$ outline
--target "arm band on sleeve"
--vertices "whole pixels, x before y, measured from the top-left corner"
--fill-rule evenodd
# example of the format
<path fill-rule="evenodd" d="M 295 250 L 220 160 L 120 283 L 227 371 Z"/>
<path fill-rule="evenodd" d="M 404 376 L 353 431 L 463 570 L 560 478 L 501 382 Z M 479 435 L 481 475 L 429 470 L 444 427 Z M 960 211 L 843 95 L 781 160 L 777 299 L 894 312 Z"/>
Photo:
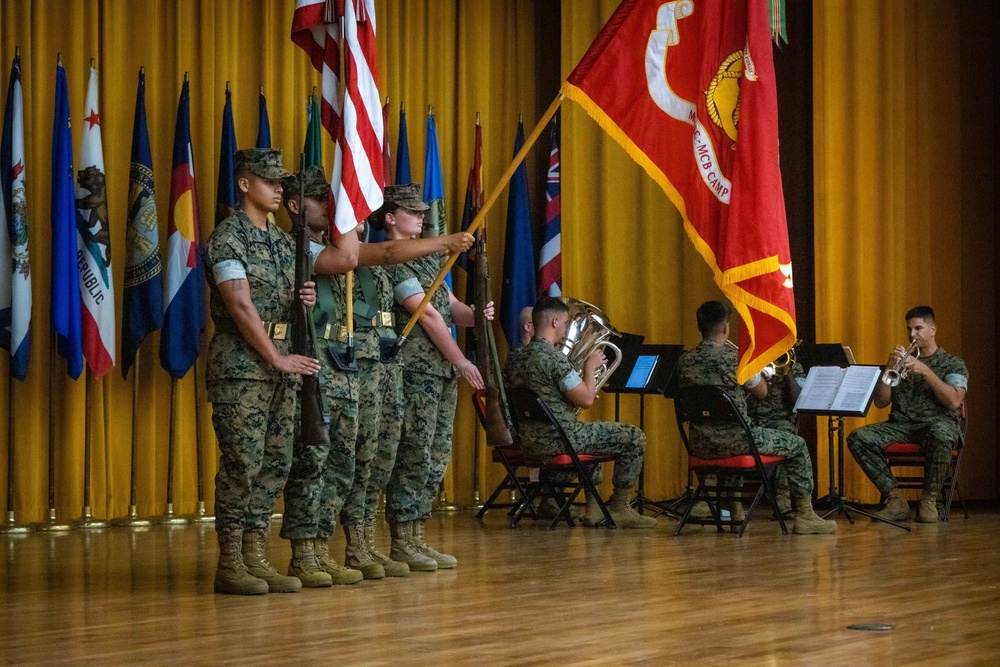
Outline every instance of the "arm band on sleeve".
<path fill-rule="evenodd" d="M 213 266 L 213 274 L 217 285 L 230 280 L 246 279 L 247 275 L 244 265 L 238 260 L 223 260 Z"/>
<path fill-rule="evenodd" d="M 394 287 L 394 295 L 398 303 L 402 305 L 405 300 L 410 297 L 417 294 L 424 294 L 423 288 L 419 281 L 416 277 L 412 277 L 405 280 Z"/>
<path fill-rule="evenodd" d="M 560 381 L 559 385 L 562 392 L 568 392 L 580 385 L 583 381 L 581 375 L 576 371 L 574 370 L 569 373 Z"/>
<path fill-rule="evenodd" d="M 743 387 L 747 389 L 752 389 L 760 383 L 762 378 L 758 372 L 746 382 Z"/>
<path fill-rule="evenodd" d="M 968 379 L 963 375 L 956 373 L 952 373 L 945 376 L 944 381 L 947 384 L 954 387 L 967 390 L 968 388 Z"/>

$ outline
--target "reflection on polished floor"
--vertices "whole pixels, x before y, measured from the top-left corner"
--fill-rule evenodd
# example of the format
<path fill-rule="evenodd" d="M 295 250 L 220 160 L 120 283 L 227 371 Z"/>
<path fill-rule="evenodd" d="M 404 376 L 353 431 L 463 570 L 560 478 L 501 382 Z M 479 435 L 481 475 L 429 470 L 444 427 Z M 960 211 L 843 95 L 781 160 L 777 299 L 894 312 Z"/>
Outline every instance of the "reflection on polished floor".
<path fill-rule="evenodd" d="M 743 539 L 698 528 L 674 538 L 672 521 L 662 519 L 654 532 L 559 527 L 551 532 L 526 520 L 516 531 L 508 528 L 501 511 L 491 512 L 481 524 L 466 511 L 437 513 L 428 527 L 429 542 L 459 557 L 459 569 L 291 594 L 241 598 L 211 593 L 217 549 L 212 525 L 0 537 L 0 617 L 3 621 L 0 663 L 155 664 L 284 663 L 297 658 L 342 665 L 795 664 L 996 664 L 1000 651 L 1000 511 L 978 507 L 967 521 L 958 512 L 948 524 L 914 525 L 911 533 L 861 520 L 852 526 L 842 517 L 836 536 L 781 536 L 777 525 L 760 516 Z M 289 549 L 273 527 L 270 559 L 281 567 L 287 564 Z M 891 632 L 870 632 L 847 629 L 857 623 L 889 624 Z M 337 536 L 336 551 L 343 554 L 343 536 Z"/>

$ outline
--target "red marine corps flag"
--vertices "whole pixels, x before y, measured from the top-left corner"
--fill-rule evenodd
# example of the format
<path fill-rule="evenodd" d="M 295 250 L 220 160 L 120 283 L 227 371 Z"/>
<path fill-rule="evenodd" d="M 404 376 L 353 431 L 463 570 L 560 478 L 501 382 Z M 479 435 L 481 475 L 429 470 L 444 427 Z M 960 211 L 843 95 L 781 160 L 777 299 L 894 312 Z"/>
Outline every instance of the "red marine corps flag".
<path fill-rule="evenodd" d="M 791 264 L 778 157 L 777 106 L 767 0 L 623 0 L 563 87 L 565 95 L 582 105 L 661 186 L 682 215 L 688 235 L 714 273 L 714 279 L 742 316 L 737 377 L 742 383 L 792 346 L 796 336 Z"/>

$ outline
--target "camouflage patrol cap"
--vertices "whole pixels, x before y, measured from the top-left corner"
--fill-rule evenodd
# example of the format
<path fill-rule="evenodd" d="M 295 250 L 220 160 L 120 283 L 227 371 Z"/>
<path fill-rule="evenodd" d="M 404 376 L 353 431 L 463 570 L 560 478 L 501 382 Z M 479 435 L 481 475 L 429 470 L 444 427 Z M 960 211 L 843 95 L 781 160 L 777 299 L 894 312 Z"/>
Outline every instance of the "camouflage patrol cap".
<path fill-rule="evenodd" d="M 392 204 L 398 207 L 404 208 L 413 211 L 426 211 L 430 207 L 422 200 L 421 191 L 421 186 L 418 182 L 405 185 L 398 185 L 386 186 L 384 194 L 384 207 L 387 208 Z"/>
<path fill-rule="evenodd" d="M 234 165 L 234 173 L 248 172 L 261 178 L 279 180 L 292 174 L 281 165 L 281 148 L 255 148 L 236 151 Z"/>
<path fill-rule="evenodd" d="M 326 179 L 323 167 L 319 165 L 306 167 L 303 180 L 303 196 L 321 199 L 326 197 L 330 191 L 330 184 Z M 283 195 L 286 201 L 299 196 L 299 176 L 296 172 L 281 179 L 281 183 L 283 190 Z"/>

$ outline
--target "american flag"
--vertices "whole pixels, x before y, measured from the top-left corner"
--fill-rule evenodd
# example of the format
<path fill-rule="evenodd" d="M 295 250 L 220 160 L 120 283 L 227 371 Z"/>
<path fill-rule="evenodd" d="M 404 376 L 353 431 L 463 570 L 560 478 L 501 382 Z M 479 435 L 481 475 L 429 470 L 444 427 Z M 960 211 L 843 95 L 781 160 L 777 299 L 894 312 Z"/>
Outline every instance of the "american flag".
<path fill-rule="evenodd" d="M 384 133 L 382 111 L 377 87 L 378 77 L 374 0 L 348 0 L 339 4 L 333 0 L 297 0 L 292 29 L 292 40 L 309 54 L 314 67 L 322 73 L 321 122 L 336 143 L 331 189 L 335 204 L 334 225 L 340 234 L 347 233 L 382 204 L 384 183 L 382 145 Z M 341 50 L 341 20 L 343 25 L 343 97 L 339 94 Z"/>
<path fill-rule="evenodd" d="M 556 297 L 561 296 L 562 273 L 561 268 L 561 214 L 559 156 L 559 140 L 558 117 L 557 115 L 552 124 L 550 160 L 547 176 L 544 239 L 539 258 L 538 279 L 538 294 Z"/>

